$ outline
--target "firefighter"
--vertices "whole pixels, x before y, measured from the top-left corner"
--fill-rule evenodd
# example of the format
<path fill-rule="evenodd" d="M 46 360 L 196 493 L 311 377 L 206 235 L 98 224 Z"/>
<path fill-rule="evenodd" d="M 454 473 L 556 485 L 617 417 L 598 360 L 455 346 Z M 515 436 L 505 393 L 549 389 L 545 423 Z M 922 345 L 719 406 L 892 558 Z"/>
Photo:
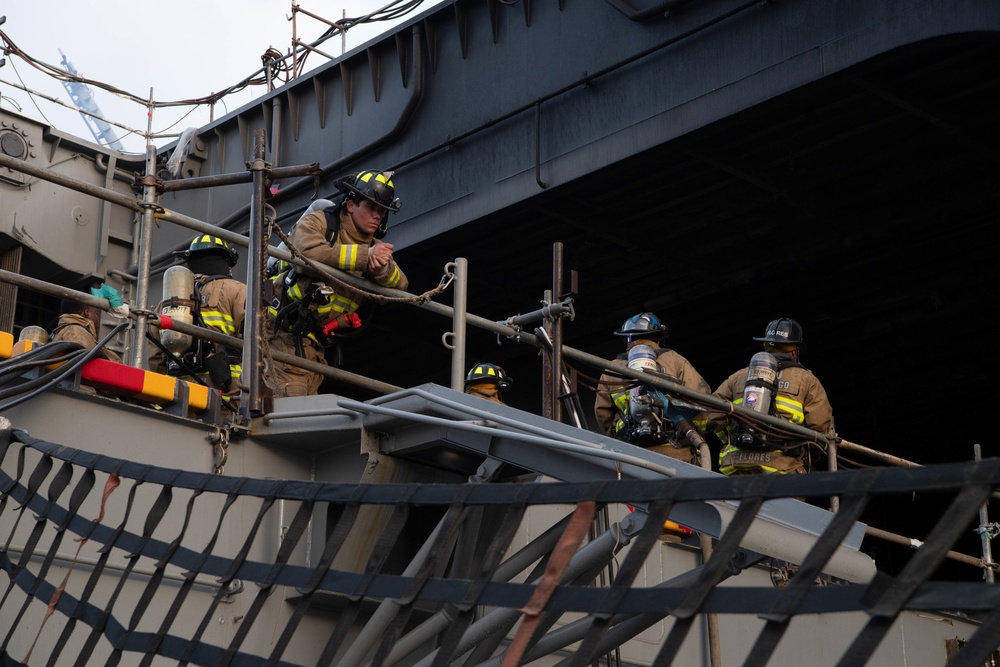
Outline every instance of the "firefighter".
<path fill-rule="evenodd" d="M 762 411 L 828 436 L 835 436 L 832 409 L 825 390 L 818 378 L 800 363 L 800 356 L 804 347 L 802 326 L 793 319 L 783 317 L 769 322 L 762 337 L 753 338 L 763 343 L 764 355 L 756 353 L 749 366 L 735 372 L 717 388 L 713 395 L 747 408 Z M 790 437 L 781 437 L 735 419 L 722 417 L 713 419 L 712 423 L 723 446 L 719 458 L 720 472 L 727 475 L 739 475 L 769 473 L 794 474 L 812 470 L 810 441 Z M 758 372 L 758 362 L 768 362 L 768 355 L 773 355 L 770 364 L 774 370 Z M 758 377 L 773 377 L 773 381 L 759 381 Z"/>
<path fill-rule="evenodd" d="M 93 350 L 98 344 L 98 333 L 100 329 L 102 312 L 99 308 L 68 299 L 64 299 L 61 304 L 60 315 L 56 326 L 47 339 L 53 342 L 58 341 L 67 341 L 77 343 L 87 350 Z M 97 356 L 120 364 L 121 358 L 113 351 L 102 347 Z"/>
<path fill-rule="evenodd" d="M 87 350 L 93 350 L 99 343 L 98 335 L 101 326 L 102 312 L 99 308 L 71 300 L 66 299 L 61 302 L 60 314 L 57 324 L 47 339 L 52 342 L 63 341 L 77 343 Z M 98 353 L 98 358 L 102 358 L 119 364 L 122 360 L 117 353 L 104 347 Z M 83 392 L 94 395 L 98 394 L 111 398 L 115 398 L 113 394 L 106 392 L 100 392 L 89 386 L 83 385 L 78 388 Z"/>
<path fill-rule="evenodd" d="M 636 430 L 630 427 L 631 414 L 630 386 L 637 383 L 605 372 L 600 378 L 595 403 L 595 414 L 600 431 L 607 435 L 631 442 L 685 462 L 697 462 L 697 450 L 686 438 L 678 437 L 670 421 L 660 415 L 653 418 L 653 422 L 663 428 L 651 430 L 641 438 L 636 436 Z M 673 350 L 663 346 L 668 336 L 668 329 L 654 313 L 642 312 L 627 319 L 614 335 L 625 338 L 626 348 L 612 363 L 628 367 L 630 353 L 643 346 L 651 364 L 655 361 L 655 370 L 678 384 L 708 394 L 712 389 L 687 359 Z M 693 417 L 695 428 L 704 427 L 706 417 L 700 413 Z"/>
<path fill-rule="evenodd" d="M 224 239 L 208 234 L 202 234 L 193 238 L 187 248 L 172 253 L 184 260 L 186 267 L 194 275 L 187 287 L 193 286 L 193 293 L 172 295 L 191 308 L 191 319 L 193 324 L 233 337 L 242 338 L 244 325 L 246 302 L 246 285 L 232 277 L 232 270 L 238 260 L 238 253 Z M 200 339 L 191 339 L 188 348 L 171 360 L 161 354 L 153 353 L 150 365 L 151 369 L 184 378 L 192 371 L 207 385 L 218 390 L 234 412 L 238 407 L 238 398 L 242 373 L 242 351 Z"/>
<path fill-rule="evenodd" d="M 290 235 L 292 246 L 308 259 L 370 280 L 383 287 L 407 290 L 408 281 L 393 258 L 393 245 L 381 241 L 387 231 L 389 212 L 397 212 L 400 207 L 392 179 L 393 172 L 363 171 L 355 175 L 340 179 L 337 184 L 342 196 L 333 208 L 305 213 L 295 225 Z M 362 291 L 340 283 L 327 284 L 319 272 L 282 262 L 277 265 L 271 280 L 273 291 L 270 301 L 268 324 L 271 349 L 326 365 L 325 349 L 331 345 L 334 332 L 338 329 L 361 327 L 361 319 L 356 311 L 366 299 Z M 275 397 L 315 395 L 324 376 L 299 367 L 274 361 L 268 380 Z"/>
<path fill-rule="evenodd" d="M 477 396 L 486 400 L 503 404 L 502 393 L 512 385 L 512 381 L 501 367 L 490 363 L 477 363 L 467 373 L 464 386 L 464 392 L 470 395 Z"/>

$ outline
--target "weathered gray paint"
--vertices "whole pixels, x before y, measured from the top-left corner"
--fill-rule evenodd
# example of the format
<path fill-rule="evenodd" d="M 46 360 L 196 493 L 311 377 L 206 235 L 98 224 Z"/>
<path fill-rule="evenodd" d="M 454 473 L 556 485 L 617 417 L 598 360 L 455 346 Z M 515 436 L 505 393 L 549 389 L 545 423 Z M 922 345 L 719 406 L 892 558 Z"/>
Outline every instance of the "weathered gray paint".
<path fill-rule="evenodd" d="M 425 81 L 418 108 L 400 135 L 369 154 L 339 166 L 331 176 L 371 167 L 398 168 L 397 184 L 405 206 L 392 220 L 394 243 L 401 249 L 557 187 L 896 47 L 940 35 L 1000 28 L 1000 11 L 994 3 L 901 1 L 829 3 L 754 3 L 706 0 L 640 23 L 629 20 L 606 2 L 530 3 L 530 26 L 520 5 L 499 5 L 495 41 L 487 2 L 457 2 L 437 8 L 202 129 L 195 157 L 201 176 L 243 170 L 249 131 L 261 126 L 273 133 L 270 110 L 278 99 L 286 110 L 280 127 L 283 165 L 317 162 L 327 167 L 362 147 L 378 142 L 398 121 L 413 89 L 413 69 L 423 68 Z M 212 221 L 222 220 L 247 202 L 248 190 L 240 185 L 220 192 L 176 195 L 178 210 Z M 276 204 L 280 215 L 305 204 L 312 188 Z M 535 102 L 540 107 L 540 187 L 535 177 Z M 328 177 L 319 195 L 332 194 L 332 181 Z M 350 115 L 343 81 L 351 81 Z M 730 12 L 736 14 L 712 26 L 716 18 Z M 423 40 L 423 48 L 413 51 L 414 40 Z"/>

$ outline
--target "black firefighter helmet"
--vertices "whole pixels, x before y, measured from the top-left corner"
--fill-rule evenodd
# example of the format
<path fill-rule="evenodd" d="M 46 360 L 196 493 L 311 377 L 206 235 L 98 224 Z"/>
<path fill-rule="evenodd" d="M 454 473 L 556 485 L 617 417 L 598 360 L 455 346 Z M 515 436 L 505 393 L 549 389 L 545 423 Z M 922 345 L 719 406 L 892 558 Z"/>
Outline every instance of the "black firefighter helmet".
<path fill-rule="evenodd" d="M 381 239 L 387 234 L 388 212 L 399 212 L 401 205 L 400 199 L 395 196 L 395 189 L 392 181 L 393 171 L 382 172 L 378 171 L 363 171 L 355 175 L 346 177 L 339 180 L 336 185 L 339 191 L 345 194 L 347 198 L 355 200 L 364 199 L 385 209 L 380 225 L 372 236 L 377 239 Z"/>
<path fill-rule="evenodd" d="M 804 348 L 803 337 L 803 331 L 801 325 L 796 321 L 792 319 L 783 317 L 770 322 L 767 326 L 763 337 L 754 337 L 754 340 L 767 343 L 788 344 L 797 345 Z"/>
<path fill-rule="evenodd" d="M 477 363 L 468 371 L 465 381 L 466 389 L 469 385 L 484 382 L 489 382 L 497 385 L 498 390 L 503 391 L 511 386 L 512 381 L 501 367 L 490 363 Z"/>
<path fill-rule="evenodd" d="M 202 234 L 195 237 L 186 249 L 174 251 L 173 255 L 181 257 L 186 260 L 190 258 L 211 254 L 217 254 L 223 256 L 231 269 L 238 261 L 239 256 L 236 250 L 231 247 L 225 240 L 216 236 L 207 234 Z"/>

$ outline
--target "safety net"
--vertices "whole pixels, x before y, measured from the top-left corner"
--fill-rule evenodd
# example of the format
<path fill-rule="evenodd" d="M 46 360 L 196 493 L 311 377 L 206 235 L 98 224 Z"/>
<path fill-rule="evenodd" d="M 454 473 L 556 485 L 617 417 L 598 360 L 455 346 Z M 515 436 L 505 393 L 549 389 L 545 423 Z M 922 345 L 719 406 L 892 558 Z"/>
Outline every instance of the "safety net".
<path fill-rule="evenodd" d="M 154 467 L 41 441 L 8 426 L 0 431 L 0 642 L 3 664 L 72 665 L 106 664 L 257 665 L 514 665 L 548 657 L 548 664 L 583 666 L 608 659 L 655 624 L 666 623 L 650 654 L 649 664 L 674 665 L 687 640 L 713 616 L 753 618 L 754 635 L 740 658 L 744 665 L 773 664 L 799 615 L 860 613 L 862 618 L 829 665 L 867 665 L 902 613 L 945 610 L 967 620 L 973 630 L 952 648 L 951 666 L 984 665 L 1000 643 L 1000 590 L 980 581 L 937 581 L 934 574 L 960 535 L 969 530 L 1000 479 L 1000 460 L 902 469 L 883 468 L 805 475 L 580 483 L 342 484 L 245 478 Z M 942 515 L 899 572 L 860 582 L 822 580 L 824 569 L 871 499 L 882 494 L 937 493 L 944 499 Z M 772 498 L 840 498 L 839 509 L 783 585 L 740 587 L 722 585 L 763 558 L 739 545 L 762 505 Z M 699 566 L 653 585 L 642 585 L 639 576 L 652 549 L 660 548 L 664 522 L 679 503 L 736 501 L 736 512 Z M 561 518 L 529 540 L 519 538 L 526 515 L 541 506 L 561 513 Z M 601 509 L 617 503 L 643 507 L 622 521 L 601 523 Z"/>

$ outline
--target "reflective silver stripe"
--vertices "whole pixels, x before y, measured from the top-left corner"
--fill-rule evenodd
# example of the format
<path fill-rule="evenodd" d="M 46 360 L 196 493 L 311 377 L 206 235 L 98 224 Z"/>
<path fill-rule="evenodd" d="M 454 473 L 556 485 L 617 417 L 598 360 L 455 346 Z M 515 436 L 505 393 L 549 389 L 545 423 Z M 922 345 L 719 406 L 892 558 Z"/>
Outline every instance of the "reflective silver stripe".
<path fill-rule="evenodd" d="M 795 400 L 784 396 L 778 395 L 775 399 L 775 406 L 778 412 L 789 421 L 794 424 L 802 424 L 804 421 L 804 409 L 801 402 Z"/>

